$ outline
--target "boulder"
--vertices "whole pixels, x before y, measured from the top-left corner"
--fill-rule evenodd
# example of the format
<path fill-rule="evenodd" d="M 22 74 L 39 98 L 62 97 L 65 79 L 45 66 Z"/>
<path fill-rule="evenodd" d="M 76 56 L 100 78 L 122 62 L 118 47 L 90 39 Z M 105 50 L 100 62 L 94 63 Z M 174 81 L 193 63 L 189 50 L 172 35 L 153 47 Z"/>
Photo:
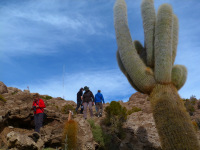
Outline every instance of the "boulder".
<path fill-rule="evenodd" d="M 8 91 L 7 87 L 4 83 L 0 81 L 0 94 L 8 93 Z"/>
<path fill-rule="evenodd" d="M 144 113 L 152 113 L 150 101 L 148 99 L 148 95 L 146 94 L 144 94 L 137 92 L 135 93 L 130 97 L 128 103 L 127 101 L 126 106 L 129 110 L 130 109 L 134 106 L 135 107 L 141 108 Z"/>
<path fill-rule="evenodd" d="M 87 120 L 85 120 L 81 115 L 81 118 L 75 118 L 75 121 L 79 122 L 78 123 L 78 128 L 79 126 L 78 133 L 78 143 L 80 150 L 95 150 L 95 146 L 96 144 L 94 140 L 90 125 Z"/>
<path fill-rule="evenodd" d="M 13 95 L 19 92 L 23 92 L 19 89 L 14 87 L 8 87 L 7 90 L 8 88 L 8 93 L 11 95 Z"/>
<path fill-rule="evenodd" d="M 125 138 L 127 139 L 122 142 L 125 145 L 131 145 L 133 149 L 144 149 L 144 147 L 152 148 L 152 150 L 159 150 L 161 149 L 161 145 L 158 134 L 155 124 L 154 119 L 152 113 L 145 113 L 141 111 L 137 112 L 136 112 L 128 116 L 128 118 L 124 125 L 124 128 L 126 128 L 127 137 Z"/>
<path fill-rule="evenodd" d="M 42 150 L 44 143 L 41 139 L 39 134 L 37 133 L 27 134 L 27 135 L 25 134 L 23 135 L 13 131 L 7 134 L 8 146 L 9 149 L 21 150 L 25 150 L 29 149 L 34 150 Z"/>

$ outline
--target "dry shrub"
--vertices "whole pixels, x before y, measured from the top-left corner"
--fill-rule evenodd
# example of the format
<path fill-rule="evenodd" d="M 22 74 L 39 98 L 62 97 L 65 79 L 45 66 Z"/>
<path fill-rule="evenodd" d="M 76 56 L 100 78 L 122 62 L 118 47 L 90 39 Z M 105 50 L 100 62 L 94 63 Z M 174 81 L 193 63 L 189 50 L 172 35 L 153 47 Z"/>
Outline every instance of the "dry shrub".
<path fill-rule="evenodd" d="M 194 127 L 195 130 L 197 131 L 199 127 L 198 126 L 197 122 L 196 121 L 192 121 L 192 123 Z"/>
<path fill-rule="evenodd" d="M 63 112 L 61 113 L 69 114 L 70 109 L 73 113 L 75 113 L 75 109 L 72 105 L 68 104 L 65 104 L 67 105 L 63 106 L 61 111 Z"/>
<path fill-rule="evenodd" d="M 186 108 L 186 109 L 190 115 L 191 116 L 193 116 L 193 114 L 195 111 L 194 105 L 191 101 L 190 99 L 184 99 L 184 104 Z"/>
<path fill-rule="evenodd" d="M 0 101 L 4 102 L 4 104 L 7 100 L 1 95 L 0 96 Z"/>
<path fill-rule="evenodd" d="M 128 110 L 127 113 L 129 115 L 130 115 L 135 112 L 141 111 L 141 108 L 140 108 L 133 106 L 132 109 Z"/>

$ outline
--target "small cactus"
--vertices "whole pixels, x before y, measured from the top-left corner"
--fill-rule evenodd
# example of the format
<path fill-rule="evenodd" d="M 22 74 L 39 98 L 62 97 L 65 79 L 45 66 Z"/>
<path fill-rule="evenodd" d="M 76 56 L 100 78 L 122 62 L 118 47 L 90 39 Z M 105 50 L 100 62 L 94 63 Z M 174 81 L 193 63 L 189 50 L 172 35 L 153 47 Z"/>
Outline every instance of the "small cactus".
<path fill-rule="evenodd" d="M 63 146 L 64 150 L 73 150 L 77 149 L 77 137 L 78 129 L 78 125 L 76 121 L 72 120 L 72 113 L 73 112 L 69 111 L 69 115 L 68 120 L 65 124 L 64 126 L 63 141 Z"/>
<path fill-rule="evenodd" d="M 177 51 L 178 37 L 178 19 L 174 13 L 171 6 L 167 4 L 164 4 L 159 7 L 157 15 L 154 8 L 154 0 L 142 0 L 141 8 L 145 38 L 144 46 L 138 41 L 132 41 L 131 35 L 129 31 L 127 17 L 127 10 L 125 0 L 116 0 L 114 8 L 114 23 L 118 48 L 117 53 L 117 58 L 118 64 L 121 70 L 127 78 L 131 85 L 138 91 L 150 95 L 150 98 L 153 114 L 163 150 L 173 150 L 171 149 L 181 150 L 185 149 L 192 150 L 199 150 L 200 148 L 192 123 L 189 116 L 179 95 L 178 94 L 178 90 L 183 86 L 186 81 L 187 75 L 187 70 L 185 66 L 181 65 L 174 65 L 174 63 Z"/>

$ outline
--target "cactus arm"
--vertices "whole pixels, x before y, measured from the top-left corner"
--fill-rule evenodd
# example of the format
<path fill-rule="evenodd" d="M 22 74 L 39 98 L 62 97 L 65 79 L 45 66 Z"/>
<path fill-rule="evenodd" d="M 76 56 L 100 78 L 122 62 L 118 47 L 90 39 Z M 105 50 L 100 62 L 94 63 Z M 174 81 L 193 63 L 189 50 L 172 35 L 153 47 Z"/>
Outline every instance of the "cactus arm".
<path fill-rule="evenodd" d="M 119 54 L 119 50 L 117 50 L 116 55 L 117 60 L 118 64 L 118 65 L 120 69 L 126 77 L 127 75 L 127 73 L 124 67 Z"/>
<path fill-rule="evenodd" d="M 116 53 L 116 54 L 118 65 L 120 69 L 127 78 L 127 79 L 133 88 L 138 91 L 142 93 L 143 92 L 139 89 L 137 87 L 133 82 L 128 74 L 125 69 L 121 60 L 118 49 Z"/>
<path fill-rule="evenodd" d="M 173 14 L 173 36 L 172 51 L 172 66 L 174 64 L 177 51 L 178 40 L 178 36 L 179 28 L 178 20 L 177 16 Z"/>
<path fill-rule="evenodd" d="M 172 72 L 172 82 L 174 85 L 178 90 L 182 88 L 181 87 L 185 84 L 187 77 L 187 70 L 185 66 L 181 65 L 175 65 L 174 67 L 173 65 Z"/>
<path fill-rule="evenodd" d="M 150 93 L 155 84 L 155 80 L 153 75 L 149 74 L 147 74 L 145 70 L 146 66 L 137 53 L 136 49 L 133 46 L 131 36 L 128 27 L 127 19 L 127 15 L 126 4 L 124 0 L 117 0 L 114 7 L 114 22 L 117 40 L 117 43 L 121 60 L 128 74 L 137 87 L 143 91 L 145 91 L 142 93 Z"/>
<path fill-rule="evenodd" d="M 145 64 L 147 64 L 147 62 L 146 58 L 147 60 L 146 56 L 147 58 L 146 50 L 139 41 L 135 40 L 134 42 L 133 40 L 133 45 L 135 48 L 138 54 Z"/>
<path fill-rule="evenodd" d="M 162 4 L 164 5 L 161 5 L 158 11 L 156 23 L 155 36 L 155 78 L 158 83 L 165 83 L 163 84 L 169 83 L 171 82 L 171 78 L 172 62 L 172 23 L 173 19 L 172 14 L 172 10 L 171 6 L 167 4 Z"/>
<path fill-rule="evenodd" d="M 198 140 L 188 113 L 185 108 L 183 102 L 179 96 L 176 89 L 172 84 L 164 85 L 158 85 L 160 84 L 156 85 L 151 94 L 150 97 L 151 104 L 154 118 L 160 139 L 162 147 L 163 150 L 198 150 L 200 149 Z"/>
<path fill-rule="evenodd" d="M 153 68 L 154 64 L 154 38 L 155 26 L 156 16 L 154 6 L 154 0 L 143 0 L 141 6 L 141 10 L 142 14 L 143 24 L 145 39 L 145 43 L 147 54 L 147 66 Z"/>

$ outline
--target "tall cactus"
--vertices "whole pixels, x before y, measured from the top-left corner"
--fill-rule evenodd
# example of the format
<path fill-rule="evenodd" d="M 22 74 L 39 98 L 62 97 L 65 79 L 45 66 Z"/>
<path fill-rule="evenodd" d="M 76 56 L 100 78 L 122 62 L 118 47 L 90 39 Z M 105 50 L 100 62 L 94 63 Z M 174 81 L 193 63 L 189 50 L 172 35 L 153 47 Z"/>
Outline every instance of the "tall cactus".
<path fill-rule="evenodd" d="M 174 65 L 176 55 L 178 40 L 178 19 L 173 13 L 173 11 L 170 5 L 166 4 L 161 5 L 156 15 L 154 7 L 154 0 L 142 0 L 141 10 L 142 10 L 143 25 L 145 37 L 145 41 L 144 48 L 138 40 L 133 42 L 129 31 L 127 19 L 127 10 L 125 0 L 116 0 L 114 8 L 114 22 L 118 47 L 117 54 L 117 60 L 120 68 L 132 86 L 138 91 L 150 95 L 150 99 L 154 117 L 163 150 L 199 150 L 200 148 L 195 132 L 188 113 L 186 111 L 183 102 L 177 92 L 185 83 L 187 76 L 187 69 L 181 65 Z"/>

